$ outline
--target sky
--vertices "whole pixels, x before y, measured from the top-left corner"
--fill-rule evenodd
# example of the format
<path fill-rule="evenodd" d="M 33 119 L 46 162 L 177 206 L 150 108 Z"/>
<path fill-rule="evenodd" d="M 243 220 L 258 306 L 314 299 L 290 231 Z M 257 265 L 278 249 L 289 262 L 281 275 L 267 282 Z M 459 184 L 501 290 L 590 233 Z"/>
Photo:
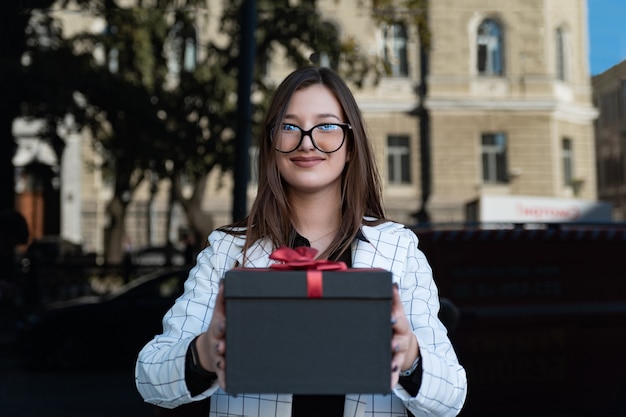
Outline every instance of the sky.
<path fill-rule="evenodd" d="M 590 71 L 592 76 L 597 75 L 626 59 L 626 0 L 587 0 L 588 8 L 589 43 L 590 57 Z"/>

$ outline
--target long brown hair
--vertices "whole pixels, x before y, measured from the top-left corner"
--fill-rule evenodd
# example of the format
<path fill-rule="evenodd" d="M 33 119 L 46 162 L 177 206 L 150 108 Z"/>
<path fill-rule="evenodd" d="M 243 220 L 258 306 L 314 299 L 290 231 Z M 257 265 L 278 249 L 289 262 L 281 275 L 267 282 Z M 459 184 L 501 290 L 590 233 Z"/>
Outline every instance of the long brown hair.
<path fill-rule="evenodd" d="M 276 152 L 272 144 L 271 129 L 282 122 L 289 102 L 294 92 L 315 84 L 322 84 L 331 91 L 339 102 L 347 122 L 352 126 L 344 146 L 348 146 L 349 161 L 343 170 L 341 183 L 342 215 L 342 224 L 335 238 L 324 252 L 318 255 L 319 258 L 327 258 L 332 254 L 339 254 L 348 249 L 362 224 L 378 224 L 384 220 L 381 184 L 371 144 L 366 133 L 360 110 L 349 87 L 333 70 L 326 68 L 306 67 L 297 70 L 288 75 L 276 89 L 270 101 L 259 140 L 258 187 L 257 194 L 247 217 L 243 221 L 219 228 L 229 233 L 246 235 L 244 254 L 253 243 L 262 238 L 269 238 L 275 247 L 284 246 L 291 246 L 296 233 L 292 220 L 293 211 L 288 200 L 286 190 L 289 186 L 280 176 L 276 162 Z M 365 221 L 364 216 L 373 218 Z"/>

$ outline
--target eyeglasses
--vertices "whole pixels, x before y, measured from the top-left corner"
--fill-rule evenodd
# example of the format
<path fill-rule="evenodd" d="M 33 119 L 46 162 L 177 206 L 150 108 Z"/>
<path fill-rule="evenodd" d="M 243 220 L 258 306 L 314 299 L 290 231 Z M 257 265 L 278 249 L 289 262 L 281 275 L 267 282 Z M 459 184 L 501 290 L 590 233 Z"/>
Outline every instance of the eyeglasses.
<path fill-rule="evenodd" d="M 270 133 L 276 150 L 283 153 L 289 153 L 295 151 L 301 144 L 305 136 L 309 136 L 314 147 L 318 150 L 325 153 L 332 153 L 338 151 L 342 146 L 345 140 L 346 132 L 352 129 L 349 124 L 339 123 L 324 123 L 316 125 L 306 131 L 294 124 L 284 123 L 277 129 L 272 129 Z"/>

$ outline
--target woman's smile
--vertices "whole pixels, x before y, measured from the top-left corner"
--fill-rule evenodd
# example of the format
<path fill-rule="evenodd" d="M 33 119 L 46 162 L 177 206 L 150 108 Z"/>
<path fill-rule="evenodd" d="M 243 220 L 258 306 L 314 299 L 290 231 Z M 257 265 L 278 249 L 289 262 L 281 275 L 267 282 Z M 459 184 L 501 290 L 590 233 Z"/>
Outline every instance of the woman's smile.
<path fill-rule="evenodd" d="M 295 156 L 290 158 L 291 162 L 295 165 L 301 168 L 311 168 L 316 166 L 322 163 L 326 159 L 319 156 Z"/>

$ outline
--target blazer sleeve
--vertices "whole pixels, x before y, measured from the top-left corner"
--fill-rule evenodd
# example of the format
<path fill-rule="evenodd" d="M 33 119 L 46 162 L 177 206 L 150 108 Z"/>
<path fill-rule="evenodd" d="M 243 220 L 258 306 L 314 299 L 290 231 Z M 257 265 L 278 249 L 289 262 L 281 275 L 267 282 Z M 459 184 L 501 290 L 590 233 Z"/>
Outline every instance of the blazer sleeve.
<path fill-rule="evenodd" d="M 437 287 L 433 279 L 432 271 L 424 253 L 418 249 L 418 237 L 411 231 L 405 228 L 403 232 L 408 240 L 406 262 L 398 283 L 401 297 L 405 311 L 419 344 L 422 368 L 422 381 L 417 396 L 412 396 L 399 385 L 394 388 L 394 392 L 404 403 L 408 410 L 416 416 L 431 416 L 450 417 L 455 416 L 460 412 L 466 398 L 467 382 L 465 370 L 459 363 L 457 356 L 447 334 L 447 330 L 438 317 L 440 307 Z"/>
<path fill-rule="evenodd" d="M 208 397 L 218 389 L 218 383 L 203 393 L 192 398 L 185 383 L 185 360 L 187 349 L 193 338 L 207 329 L 210 322 L 219 288 L 219 284 L 227 269 L 231 269 L 235 262 L 235 258 L 239 252 L 233 239 L 228 239 L 223 232 L 212 232 L 209 238 L 209 246 L 199 253 L 196 264 L 190 271 L 184 285 L 184 292 L 162 318 L 163 333 L 156 336 L 144 346 L 138 355 L 135 370 L 135 380 L 137 389 L 146 402 L 166 408 L 174 408 L 182 404 Z"/>

